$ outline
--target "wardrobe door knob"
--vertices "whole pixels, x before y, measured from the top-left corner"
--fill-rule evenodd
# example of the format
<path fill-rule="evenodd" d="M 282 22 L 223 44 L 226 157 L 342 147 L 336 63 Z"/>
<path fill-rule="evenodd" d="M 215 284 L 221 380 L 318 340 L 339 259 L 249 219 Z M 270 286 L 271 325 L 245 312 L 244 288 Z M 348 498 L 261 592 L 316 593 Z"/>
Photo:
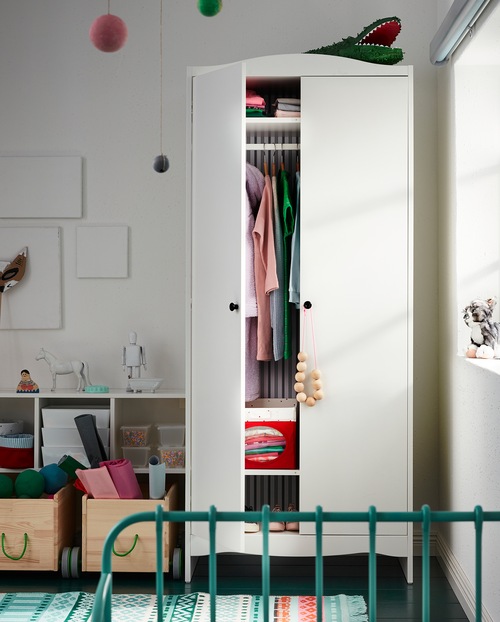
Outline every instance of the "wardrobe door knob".
<path fill-rule="evenodd" d="M 230 311 L 234 311 L 239 309 L 239 305 L 236 303 L 231 302 L 229 305 L 229 307 Z"/>
<path fill-rule="evenodd" d="M 304 303 L 304 307 L 305 309 L 309 309 L 312 308 L 312 303 L 309 301 L 305 301 Z"/>

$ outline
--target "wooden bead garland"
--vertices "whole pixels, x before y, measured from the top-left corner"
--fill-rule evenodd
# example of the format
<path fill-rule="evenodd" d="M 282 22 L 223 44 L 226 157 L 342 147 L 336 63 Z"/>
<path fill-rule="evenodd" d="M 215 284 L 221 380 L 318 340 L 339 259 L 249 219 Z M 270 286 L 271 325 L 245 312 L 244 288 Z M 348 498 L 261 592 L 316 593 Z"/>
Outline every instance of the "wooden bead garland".
<path fill-rule="evenodd" d="M 304 305 L 304 316 L 302 342 L 302 349 L 297 356 L 298 362 L 296 365 L 297 372 L 295 375 L 295 380 L 294 389 L 296 393 L 296 398 L 299 403 L 303 403 L 310 407 L 315 406 L 316 402 L 324 398 L 324 394 L 322 388 L 321 371 L 316 367 L 310 372 L 310 384 L 313 390 L 311 395 L 306 394 L 307 364 L 308 356 L 304 348 L 304 339 L 307 321 L 307 309 Z M 311 326 L 314 349 L 314 358 L 316 364 L 316 353 L 314 339 L 314 329 L 312 323 L 312 315 L 311 317 Z"/>
<path fill-rule="evenodd" d="M 296 398 L 298 402 L 303 403 L 312 408 L 316 403 L 316 401 L 323 399 L 324 395 L 322 390 L 321 371 L 318 369 L 313 369 L 310 374 L 312 379 L 312 387 L 314 390 L 313 394 L 308 396 L 305 391 L 305 386 L 304 382 L 306 379 L 307 365 L 306 361 L 308 357 L 307 353 L 303 352 L 299 352 L 297 356 L 298 362 L 296 366 L 298 373 L 296 373 L 295 378 L 296 382 L 293 389 L 297 392 Z"/>

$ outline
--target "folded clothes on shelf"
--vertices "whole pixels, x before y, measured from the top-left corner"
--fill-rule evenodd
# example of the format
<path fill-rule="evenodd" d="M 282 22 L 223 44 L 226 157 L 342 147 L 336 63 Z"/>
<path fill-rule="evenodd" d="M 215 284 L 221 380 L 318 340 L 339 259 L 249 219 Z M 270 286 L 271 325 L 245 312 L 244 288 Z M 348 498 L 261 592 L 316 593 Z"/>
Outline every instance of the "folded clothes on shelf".
<path fill-rule="evenodd" d="M 260 117 L 265 116 L 265 112 L 266 106 L 264 98 L 258 94 L 254 90 L 246 89 L 246 117 Z"/>
<path fill-rule="evenodd" d="M 273 104 L 274 112 L 274 116 L 279 117 L 300 117 L 301 111 L 301 104 L 300 99 L 296 98 L 277 98 Z"/>

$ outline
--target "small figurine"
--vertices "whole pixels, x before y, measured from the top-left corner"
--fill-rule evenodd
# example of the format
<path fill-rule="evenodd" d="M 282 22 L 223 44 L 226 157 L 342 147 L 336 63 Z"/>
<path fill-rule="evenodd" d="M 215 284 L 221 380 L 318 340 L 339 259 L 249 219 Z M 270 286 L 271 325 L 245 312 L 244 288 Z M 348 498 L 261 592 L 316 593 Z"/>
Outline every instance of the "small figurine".
<path fill-rule="evenodd" d="M 39 393 L 39 387 L 31 378 L 29 370 L 23 369 L 21 372 L 21 380 L 18 385 L 16 392 L 19 393 Z"/>
<path fill-rule="evenodd" d="M 123 370 L 127 372 L 128 379 L 141 377 L 141 366 L 143 366 L 146 371 L 146 352 L 144 346 L 137 345 L 137 336 L 136 332 L 132 331 L 129 334 L 129 345 L 123 347 L 122 354 L 122 362 Z M 125 390 L 128 392 L 133 392 L 129 382 Z"/>
<path fill-rule="evenodd" d="M 85 390 L 86 386 L 92 386 L 89 377 L 89 368 L 87 362 L 79 360 L 68 361 L 60 360 L 55 356 L 43 348 L 41 348 L 34 360 L 45 360 L 49 366 L 53 382 L 51 391 L 56 391 L 56 381 L 57 375 L 63 375 L 73 373 L 75 374 L 78 380 L 77 391 Z"/>

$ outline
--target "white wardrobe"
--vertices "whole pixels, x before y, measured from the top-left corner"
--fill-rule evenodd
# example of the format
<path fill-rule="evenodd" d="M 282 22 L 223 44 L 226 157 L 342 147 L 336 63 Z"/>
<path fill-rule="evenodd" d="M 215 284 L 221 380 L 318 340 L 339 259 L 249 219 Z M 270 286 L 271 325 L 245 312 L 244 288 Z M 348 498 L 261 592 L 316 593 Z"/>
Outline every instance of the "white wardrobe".
<path fill-rule="evenodd" d="M 305 511 L 320 505 L 326 510 L 366 511 L 371 504 L 381 511 L 412 510 L 412 371 L 413 103 L 412 68 L 405 66 L 383 66 L 329 56 L 300 54 L 258 58 L 223 66 L 188 69 L 188 97 L 192 105 L 188 131 L 189 348 L 187 405 L 188 469 L 186 497 L 188 509 L 244 510 L 249 490 L 273 490 L 277 478 L 284 480 L 283 489 L 292 489 L 296 508 Z M 245 470 L 244 451 L 245 417 L 245 164 L 257 152 L 270 163 L 274 153 L 296 149 L 300 165 L 300 298 L 312 304 L 317 363 L 322 373 L 324 398 L 312 408 L 297 404 L 297 468 L 290 470 Z M 291 93 L 301 99 L 300 119 L 245 118 L 245 92 L 248 87 L 268 97 Z M 378 526 L 377 552 L 402 558 L 408 580 L 412 581 L 412 524 L 385 523 Z M 324 555 L 366 552 L 368 548 L 367 526 L 359 523 L 326 525 Z M 270 541 L 270 555 L 314 555 L 314 524 L 303 523 L 298 532 L 272 533 Z M 243 525 L 226 523 L 217 528 L 219 550 L 260 553 L 260 534 L 246 534 Z M 208 552 L 206 526 L 193 522 L 186 532 L 186 579 L 190 580 L 193 559 Z M 287 376 L 283 395 L 260 395 L 290 403 L 296 357 L 274 368 Z M 300 308 L 295 314 L 298 337 L 305 316 Z"/>

